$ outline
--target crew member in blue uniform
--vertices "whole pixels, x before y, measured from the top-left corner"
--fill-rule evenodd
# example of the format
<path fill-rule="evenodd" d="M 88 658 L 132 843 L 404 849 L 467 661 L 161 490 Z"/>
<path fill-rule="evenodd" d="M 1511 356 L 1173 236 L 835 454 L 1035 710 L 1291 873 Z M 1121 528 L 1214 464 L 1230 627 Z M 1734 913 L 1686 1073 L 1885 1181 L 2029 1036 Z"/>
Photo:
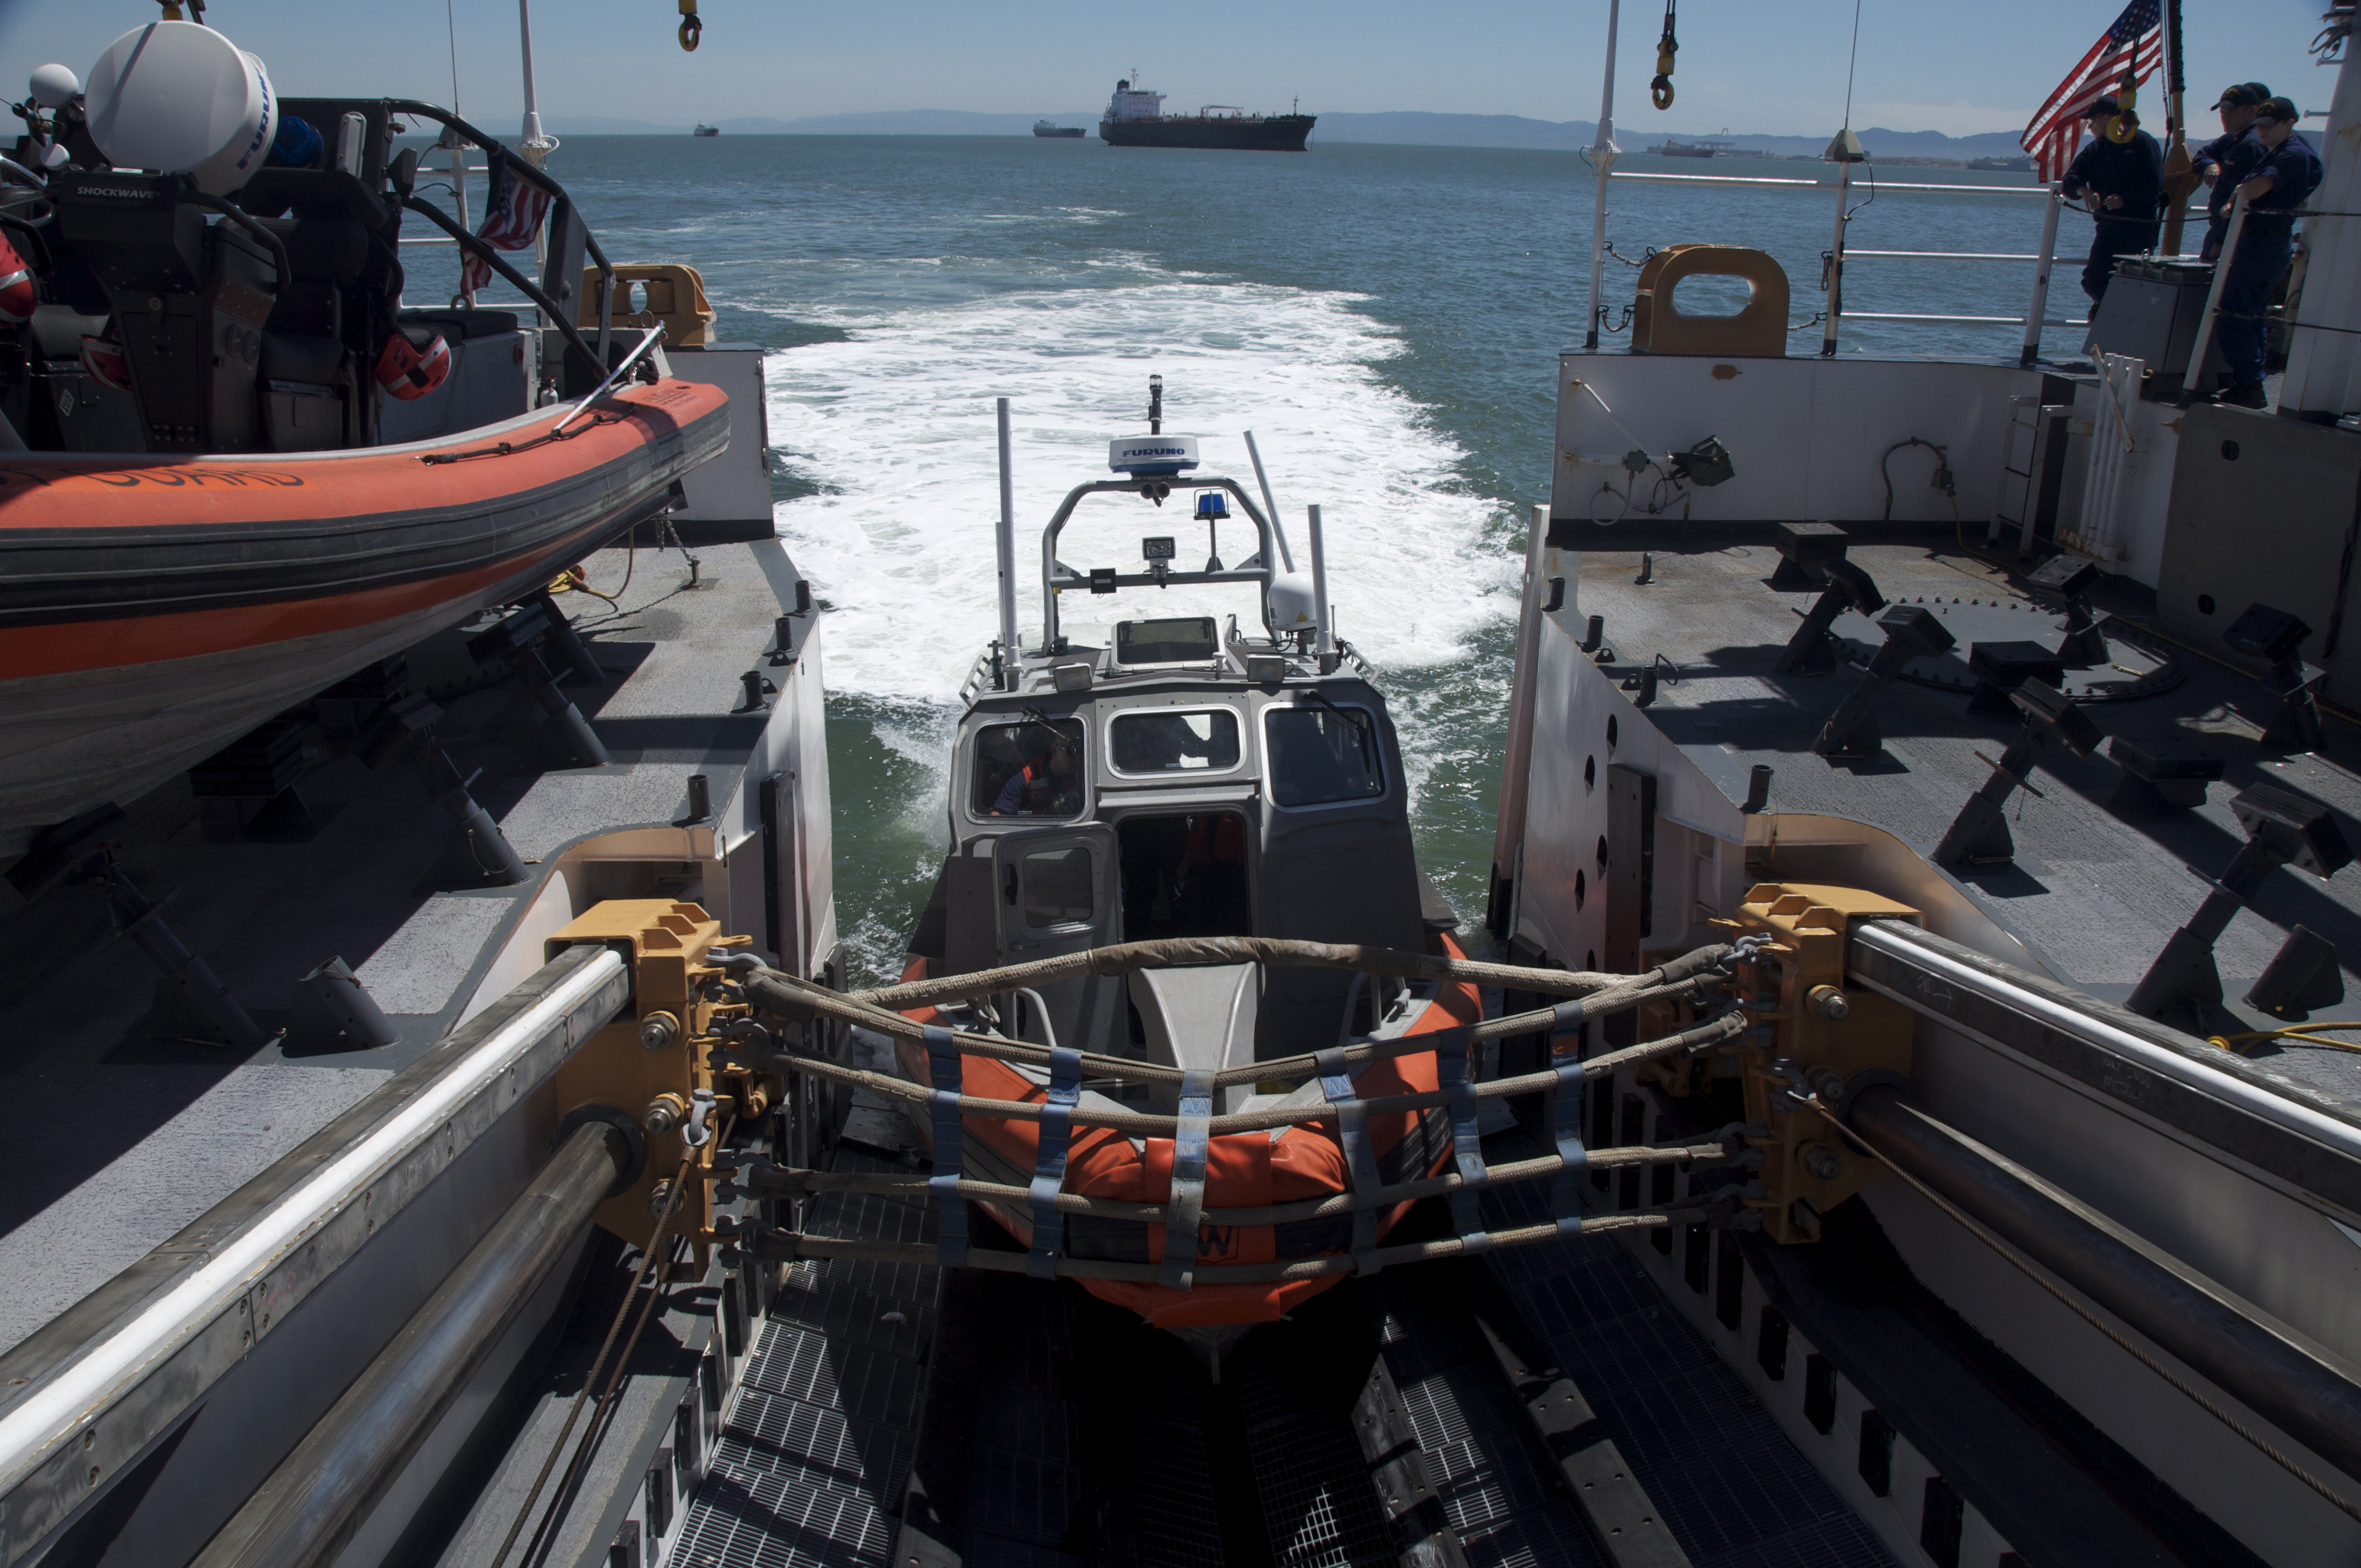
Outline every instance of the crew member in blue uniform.
<path fill-rule="evenodd" d="M 2234 85 L 2224 90 L 2213 107 L 2219 114 L 2224 133 L 2200 147 L 2192 155 L 2192 169 L 2209 190 L 2207 201 L 2209 226 L 2200 252 L 2201 259 L 2213 260 L 2217 255 L 2235 183 L 2221 179 L 2239 143 L 2249 138 L 2257 108 L 2273 94 L 2265 83 L 2251 82 Z"/>
<path fill-rule="evenodd" d="M 2106 137 L 2105 126 L 2123 111 L 2114 97 L 2097 99 L 2086 113 L 2092 135 L 2067 169 L 2060 191 L 2070 202 L 2088 194 L 2096 229 L 2082 277 L 2082 287 L 2095 309 L 2105 292 L 2117 256 L 2154 250 L 2158 243 L 2163 194 L 2163 152 L 2154 137 L 2136 127 L 2129 141 L 2118 143 Z M 2125 115 L 2136 126 L 2137 117 Z"/>
<path fill-rule="evenodd" d="M 2246 197 L 2247 212 L 2221 294 L 2216 334 L 2233 383 L 2218 400 L 2257 410 L 2268 406 L 2263 383 L 2268 343 L 2268 309 L 2273 291 L 2291 263 L 2294 213 L 2323 181 L 2323 164 L 2314 150 L 2293 132 L 2300 114 L 2289 99 L 2274 96 L 2257 106 L 2250 137 L 2239 145 L 2223 177 Z"/>

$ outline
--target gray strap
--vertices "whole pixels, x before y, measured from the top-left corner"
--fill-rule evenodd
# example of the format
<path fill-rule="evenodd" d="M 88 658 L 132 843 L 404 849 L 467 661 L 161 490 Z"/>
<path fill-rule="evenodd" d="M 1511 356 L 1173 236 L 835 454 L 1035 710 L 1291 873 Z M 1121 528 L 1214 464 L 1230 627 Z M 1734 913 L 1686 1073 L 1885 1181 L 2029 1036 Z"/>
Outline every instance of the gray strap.
<path fill-rule="evenodd" d="M 1553 1103 L 1560 1171 L 1554 1179 L 1553 1210 L 1558 1234 L 1562 1236 L 1578 1235 L 1582 1225 L 1578 1192 L 1580 1179 L 1587 1168 L 1587 1155 L 1579 1135 L 1585 1079 L 1580 1059 L 1568 1059 L 1556 1066 L 1556 1084 L 1545 1092 Z M 1598 1085 L 1598 1092 L 1612 1092 L 1611 1080 Z"/>
<path fill-rule="evenodd" d="M 1180 1088 L 1160 1280 L 1164 1287 L 1184 1290 L 1192 1289 L 1209 1148 L 1214 1069 L 1187 1069 Z"/>
<path fill-rule="evenodd" d="M 1465 1027 L 1436 1036 L 1435 1055 L 1438 1086 L 1446 1093 L 1455 1165 L 1463 1185 L 1449 1197 L 1454 1223 L 1468 1254 L 1488 1250 L 1493 1244 L 1481 1220 L 1480 1194 L 1488 1182 L 1488 1172 L 1481 1151 L 1477 1101 L 1473 1083 L 1477 1043 Z"/>
<path fill-rule="evenodd" d="M 1366 1102 L 1359 1099 L 1339 1047 L 1317 1052 L 1313 1058 L 1326 1100 L 1337 1113 L 1340 1141 L 1347 1164 L 1348 1178 L 1357 1203 L 1353 1212 L 1352 1249 L 1357 1272 L 1366 1276 L 1378 1272 L 1383 1264 L 1377 1255 L 1377 1208 L 1372 1199 L 1383 1185 L 1367 1133 Z"/>
<path fill-rule="evenodd" d="M 1028 1190 L 1033 1234 L 1027 1263 L 1027 1276 L 1041 1279 L 1055 1279 L 1057 1259 L 1064 1255 L 1064 1218 L 1055 1205 L 1062 1187 L 1071 1140 L 1071 1115 L 1080 1095 L 1081 1051 L 1072 1047 L 1052 1047 L 1050 1079 L 1038 1126 L 1036 1170 Z"/>
<path fill-rule="evenodd" d="M 959 1266 L 966 1264 L 968 1245 L 965 1201 L 958 1190 L 963 1162 L 962 1124 L 959 1105 L 962 1084 L 961 1062 L 951 1030 L 929 1025 L 921 1033 L 928 1055 L 933 1089 L 928 1099 L 932 1112 L 933 1171 L 928 1183 L 938 1201 L 938 1263 L 943 1266 Z"/>

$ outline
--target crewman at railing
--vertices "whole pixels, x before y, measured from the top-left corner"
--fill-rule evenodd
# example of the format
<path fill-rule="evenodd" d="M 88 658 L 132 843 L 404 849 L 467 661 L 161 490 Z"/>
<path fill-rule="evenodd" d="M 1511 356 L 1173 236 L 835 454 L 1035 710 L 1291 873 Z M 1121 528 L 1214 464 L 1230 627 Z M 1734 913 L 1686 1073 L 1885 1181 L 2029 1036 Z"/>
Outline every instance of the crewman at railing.
<path fill-rule="evenodd" d="M 2291 265 L 2294 213 L 2320 184 L 2324 171 L 2316 152 L 2293 132 L 2300 113 L 2289 99 L 2275 95 L 2257 106 L 2251 137 L 2238 144 L 2223 178 L 2246 197 L 2247 211 L 2220 296 L 2217 338 L 2233 384 L 2217 400 L 2255 410 L 2268 406 L 2263 383 L 2268 341 L 2268 309 L 2274 289 Z"/>
<path fill-rule="evenodd" d="M 2249 138 L 2257 106 L 2273 95 L 2266 84 L 2257 82 L 2235 84 L 2224 90 L 2213 107 L 2219 114 L 2224 132 L 2193 153 L 2192 169 L 2209 188 L 2208 201 L 2209 228 L 2200 252 L 2201 259 L 2211 260 L 2217 257 L 2236 183 L 2221 178 L 2224 170 L 2233 160 L 2234 148 Z"/>
<path fill-rule="evenodd" d="M 2105 292 L 2117 257 L 2154 250 L 2158 243 L 2164 192 L 2163 154 L 2156 138 L 2137 127 L 2136 116 L 2123 109 L 2114 97 L 2100 97 L 2085 112 L 2092 134 L 2067 169 L 2060 193 L 2070 202 L 2087 195 L 2097 226 L 2081 282 L 2094 309 Z M 2119 142 L 2109 137 L 2109 126 L 2120 115 L 2130 130 L 2128 140 Z"/>

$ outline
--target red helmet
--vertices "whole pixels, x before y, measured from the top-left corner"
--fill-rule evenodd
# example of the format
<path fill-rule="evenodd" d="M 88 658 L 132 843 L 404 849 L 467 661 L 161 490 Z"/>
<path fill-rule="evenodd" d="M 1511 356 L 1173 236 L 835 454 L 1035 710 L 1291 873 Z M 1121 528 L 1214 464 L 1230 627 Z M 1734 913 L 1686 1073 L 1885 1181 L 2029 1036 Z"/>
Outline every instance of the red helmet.
<path fill-rule="evenodd" d="M 38 302 L 38 293 L 32 275 L 20 255 L 4 237 L 0 237 L 0 321 L 11 324 L 21 324 L 29 320 Z"/>
<path fill-rule="evenodd" d="M 392 397 L 410 401 L 430 393 L 442 384 L 451 367 L 451 356 L 446 341 L 439 334 L 423 332 L 423 344 L 414 342 L 409 333 L 398 328 L 389 335 L 381 350 L 376 367 L 377 382 Z"/>
<path fill-rule="evenodd" d="M 81 360 L 85 371 L 101 383 L 121 392 L 133 390 L 128 361 L 119 344 L 111 339 L 84 334 L 81 340 Z"/>

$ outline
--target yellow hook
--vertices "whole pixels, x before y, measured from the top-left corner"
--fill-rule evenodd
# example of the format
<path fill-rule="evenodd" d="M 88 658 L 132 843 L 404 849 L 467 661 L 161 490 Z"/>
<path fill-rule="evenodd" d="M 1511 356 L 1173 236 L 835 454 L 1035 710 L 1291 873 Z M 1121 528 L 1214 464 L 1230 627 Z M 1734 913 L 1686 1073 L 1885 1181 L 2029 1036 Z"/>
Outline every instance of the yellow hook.
<path fill-rule="evenodd" d="M 697 0 L 678 0 L 678 8 L 683 19 L 679 25 L 677 37 L 680 46 L 685 51 L 695 51 L 700 40 L 702 23 L 697 13 Z"/>

